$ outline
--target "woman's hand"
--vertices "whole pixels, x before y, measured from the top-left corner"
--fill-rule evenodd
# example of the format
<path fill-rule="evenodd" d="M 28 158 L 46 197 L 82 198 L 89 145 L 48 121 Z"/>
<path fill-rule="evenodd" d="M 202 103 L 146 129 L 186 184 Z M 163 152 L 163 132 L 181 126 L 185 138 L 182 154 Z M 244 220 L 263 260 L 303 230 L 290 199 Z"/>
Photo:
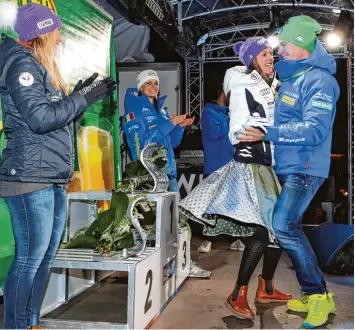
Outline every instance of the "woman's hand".
<path fill-rule="evenodd" d="M 170 116 L 170 122 L 175 126 L 181 124 L 185 120 L 187 115 L 185 114 L 186 115 L 182 115 L 176 116 L 175 114 L 172 114 L 171 118 Z"/>
<path fill-rule="evenodd" d="M 251 127 L 249 127 L 242 131 L 237 131 L 238 135 L 238 140 L 242 142 L 254 142 L 263 140 L 265 136 L 265 133 L 260 130 L 262 129 Z"/>
<path fill-rule="evenodd" d="M 182 127 L 191 126 L 193 124 L 195 117 L 195 116 L 191 118 L 186 118 L 184 121 L 179 124 Z"/>

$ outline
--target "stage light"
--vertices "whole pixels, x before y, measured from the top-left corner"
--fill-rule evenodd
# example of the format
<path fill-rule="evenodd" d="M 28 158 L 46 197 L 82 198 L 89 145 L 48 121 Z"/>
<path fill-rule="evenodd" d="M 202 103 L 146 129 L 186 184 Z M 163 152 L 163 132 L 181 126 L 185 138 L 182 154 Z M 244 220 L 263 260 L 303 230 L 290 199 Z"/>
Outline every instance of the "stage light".
<path fill-rule="evenodd" d="M 342 13 L 341 12 L 341 9 L 332 9 L 333 13 L 338 14 Z"/>
<path fill-rule="evenodd" d="M 269 37 L 268 40 L 272 48 L 277 48 L 279 44 L 279 40 L 277 36 L 273 35 Z"/>
<path fill-rule="evenodd" d="M 338 47 L 341 43 L 342 40 L 341 39 L 335 32 L 332 32 L 328 34 L 326 41 L 329 47 L 333 47 L 334 48 Z"/>
<path fill-rule="evenodd" d="M 334 48 L 339 46 L 343 43 L 347 42 L 354 24 L 353 19 L 350 12 L 346 11 L 341 11 L 339 16 L 335 24 L 334 23 L 334 28 L 333 32 L 329 33 L 327 37 L 326 41 L 329 47 L 334 47 Z"/>

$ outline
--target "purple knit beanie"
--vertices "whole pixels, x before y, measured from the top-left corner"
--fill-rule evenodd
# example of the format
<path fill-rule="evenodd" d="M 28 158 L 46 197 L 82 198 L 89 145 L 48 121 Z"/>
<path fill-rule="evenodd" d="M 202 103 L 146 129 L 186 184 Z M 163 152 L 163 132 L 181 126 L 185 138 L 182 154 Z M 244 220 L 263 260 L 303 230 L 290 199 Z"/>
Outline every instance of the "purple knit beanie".
<path fill-rule="evenodd" d="M 18 8 L 17 16 L 15 26 L 15 30 L 18 34 L 21 41 L 26 42 L 40 36 L 53 31 L 61 27 L 62 23 L 58 15 L 55 14 L 52 10 L 47 7 L 33 3 L 28 4 Z"/>
<path fill-rule="evenodd" d="M 239 58 L 242 63 L 248 68 L 250 67 L 252 63 L 254 58 L 262 51 L 267 48 L 272 48 L 267 39 L 263 37 L 253 37 L 249 38 L 244 42 L 241 41 L 236 43 L 233 48 L 235 53 L 235 54 L 239 54 Z"/>

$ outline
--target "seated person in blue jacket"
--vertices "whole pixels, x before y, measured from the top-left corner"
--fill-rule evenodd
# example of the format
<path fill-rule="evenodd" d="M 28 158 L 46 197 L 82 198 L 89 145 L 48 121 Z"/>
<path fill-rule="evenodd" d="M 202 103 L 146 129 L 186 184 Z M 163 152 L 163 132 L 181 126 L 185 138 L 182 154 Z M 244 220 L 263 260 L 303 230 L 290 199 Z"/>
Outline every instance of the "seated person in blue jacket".
<path fill-rule="evenodd" d="M 167 169 L 170 182 L 168 191 L 174 192 L 178 192 L 177 175 L 176 163 L 173 148 L 176 148 L 181 142 L 185 127 L 192 125 L 194 118 L 187 118 L 187 114 L 178 116 L 174 115 L 170 116 L 166 109 L 162 107 L 167 96 L 159 96 L 159 78 L 156 72 L 152 70 L 144 70 L 137 77 L 137 88 L 131 88 L 127 89 L 124 102 L 125 112 L 122 124 L 123 129 L 130 151 L 133 160 L 139 159 L 140 152 L 148 143 L 157 143 L 167 148 Z M 203 270 L 195 263 L 191 261 L 190 277 L 209 277 L 211 273 Z"/>
<path fill-rule="evenodd" d="M 229 109 L 227 105 L 227 98 L 223 90 L 223 86 L 221 84 L 216 91 L 214 101 L 206 104 L 203 110 L 201 119 L 202 129 L 202 139 L 204 154 L 204 178 L 225 165 L 233 159 L 235 148 L 231 143 L 228 136 L 229 132 Z M 199 252 L 206 253 L 210 251 L 212 243 L 208 240 L 204 240 L 198 250 Z M 244 245 L 239 239 L 235 241 L 233 240 L 230 245 L 230 249 L 234 250 L 243 251 L 244 249 Z"/>

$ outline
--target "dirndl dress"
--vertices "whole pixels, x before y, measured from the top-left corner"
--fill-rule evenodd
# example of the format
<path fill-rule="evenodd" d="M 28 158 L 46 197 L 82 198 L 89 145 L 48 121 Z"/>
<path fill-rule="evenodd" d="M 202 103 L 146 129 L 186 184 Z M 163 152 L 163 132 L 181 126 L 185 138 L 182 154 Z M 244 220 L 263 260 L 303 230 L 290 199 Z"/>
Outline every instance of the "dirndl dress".
<path fill-rule="evenodd" d="M 263 226 L 269 231 L 270 244 L 276 244 L 276 238 L 272 226 L 273 213 L 281 188 L 273 167 L 269 167 L 264 165 L 240 163 L 232 160 L 223 167 L 214 172 L 193 189 L 189 195 L 180 202 L 179 207 L 180 212 L 190 219 L 203 225 L 203 234 L 207 236 L 216 236 L 222 234 L 226 234 L 235 237 L 243 237 L 252 236 L 258 226 Z"/>

